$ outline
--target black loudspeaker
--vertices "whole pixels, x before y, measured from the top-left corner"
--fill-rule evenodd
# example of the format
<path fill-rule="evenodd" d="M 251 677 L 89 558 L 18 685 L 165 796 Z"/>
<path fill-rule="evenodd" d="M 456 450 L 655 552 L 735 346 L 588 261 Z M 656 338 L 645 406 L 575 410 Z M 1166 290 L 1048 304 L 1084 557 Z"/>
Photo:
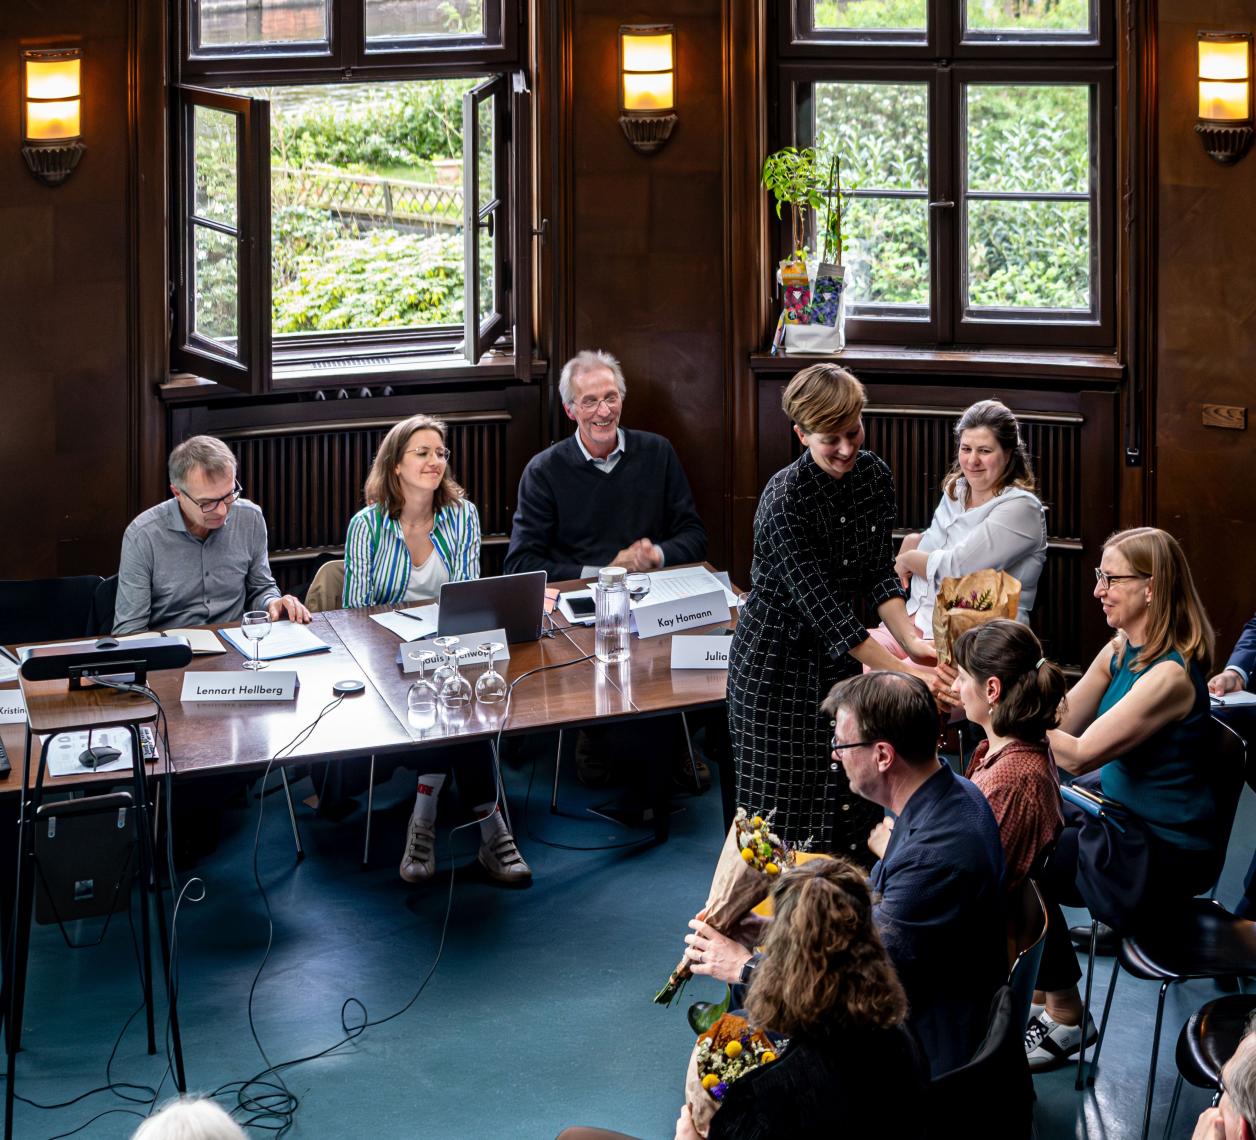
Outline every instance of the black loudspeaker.
<path fill-rule="evenodd" d="M 138 863 L 138 839 L 132 795 L 122 791 L 104 795 L 41 804 L 35 818 L 34 868 L 35 916 L 38 923 L 63 925 L 76 920 L 107 915 L 126 908 Z"/>
<path fill-rule="evenodd" d="M 98 676 L 134 675 L 141 684 L 148 671 L 183 668 L 192 660 L 192 651 L 186 638 L 178 635 L 170 636 L 154 635 L 120 643 L 112 637 L 103 637 L 97 641 L 85 641 L 23 647 L 18 650 L 21 676 L 30 681 L 69 679 L 71 689 Z"/>

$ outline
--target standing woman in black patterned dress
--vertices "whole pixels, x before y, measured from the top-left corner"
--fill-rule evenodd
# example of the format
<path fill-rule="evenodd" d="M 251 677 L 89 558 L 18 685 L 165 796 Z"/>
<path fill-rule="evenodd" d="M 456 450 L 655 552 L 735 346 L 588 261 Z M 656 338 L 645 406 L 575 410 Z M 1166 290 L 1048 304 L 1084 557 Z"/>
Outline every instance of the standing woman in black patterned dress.
<path fill-rule="evenodd" d="M 799 372 L 784 390 L 783 407 L 806 451 L 767 483 L 756 511 L 750 595 L 739 616 L 730 651 L 728 702 L 738 804 L 758 813 L 776 812 L 772 827 L 788 844 L 813 839 L 817 849 L 869 863 L 868 835 L 883 815 L 882 809 L 853 793 L 832 751 L 832 725 L 818 707 L 834 683 L 867 667 L 910 672 L 914 670 L 871 638 L 856 612 L 860 600 L 870 605 L 916 663 L 933 664 L 935 654 L 911 624 L 894 561 L 892 531 L 897 513 L 891 471 L 880 458 L 863 449 L 865 388 L 849 371 L 831 364 L 817 364 Z M 862 746 L 854 741 L 837 741 L 839 747 Z"/>

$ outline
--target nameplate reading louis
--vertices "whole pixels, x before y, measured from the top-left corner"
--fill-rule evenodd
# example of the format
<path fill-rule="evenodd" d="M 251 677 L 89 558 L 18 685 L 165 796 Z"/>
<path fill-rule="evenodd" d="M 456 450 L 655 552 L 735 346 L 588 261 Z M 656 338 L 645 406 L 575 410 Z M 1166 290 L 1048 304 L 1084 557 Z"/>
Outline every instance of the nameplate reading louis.
<path fill-rule="evenodd" d="M 729 650 L 732 638 L 726 635 L 690 635 L 675 637 L 671 643 L 671 669 L 684 669 L 728 670 Z"/>
<path fill-rule="evenodd" d="M 632 611 L 639 637 L 644 638 L 677 633 L 729 620 L 730 612 L 723 590 L 638 606 Z"/>
<path fill-rule="evenodd" d="M 297 672 L 293 671 L 268 670 L 255 672 L 243 671 L 185 672 L 181 700 L 185 702 L 272 701 L 290 701 L 295 699 L 298 682 Z"/>

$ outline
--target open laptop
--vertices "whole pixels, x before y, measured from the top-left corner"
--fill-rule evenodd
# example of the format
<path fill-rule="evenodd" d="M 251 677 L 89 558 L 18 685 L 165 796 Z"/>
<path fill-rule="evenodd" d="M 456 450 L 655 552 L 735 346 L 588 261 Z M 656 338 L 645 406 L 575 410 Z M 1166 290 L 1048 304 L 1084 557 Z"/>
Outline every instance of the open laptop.
<path fill-rule="evenodd" d="M 448 583 L 441 585 L 439 600 L 438 635 L 456 635 L 503 628 L 509 643 L 535 641 L 541 636 L 547 576 L 544 570 Z"/>

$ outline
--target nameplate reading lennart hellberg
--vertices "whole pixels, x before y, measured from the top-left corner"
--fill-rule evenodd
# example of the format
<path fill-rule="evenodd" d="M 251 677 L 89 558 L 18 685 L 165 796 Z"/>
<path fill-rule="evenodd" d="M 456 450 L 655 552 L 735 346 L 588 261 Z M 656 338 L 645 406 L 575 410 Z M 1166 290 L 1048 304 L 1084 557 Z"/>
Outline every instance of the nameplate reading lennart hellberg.
<path fill-rule="evenodd" d="M 728 670 L 729 650 L 732 638 L 726 635 L 689 635 L 674 637 L 671 643 L 671 669 Z"/>
<path fill-rule="evenodd" d="M 725 594 L 721 590 L 678 599 L 672 599 L 654 604 L 640 604 L 633 609 L 633 617 L 639 636 L 645 638 L 677 633 L 730 620 L 730 612 Z"/>
<path fill-rule="evenodd" d="M 299 678 L 295 671 L 267 670 L 257 672 L 240 670 L 211 672 L 185 672 L 181 700 L 187 702 L 291 701 L 295 699 Z"/>

